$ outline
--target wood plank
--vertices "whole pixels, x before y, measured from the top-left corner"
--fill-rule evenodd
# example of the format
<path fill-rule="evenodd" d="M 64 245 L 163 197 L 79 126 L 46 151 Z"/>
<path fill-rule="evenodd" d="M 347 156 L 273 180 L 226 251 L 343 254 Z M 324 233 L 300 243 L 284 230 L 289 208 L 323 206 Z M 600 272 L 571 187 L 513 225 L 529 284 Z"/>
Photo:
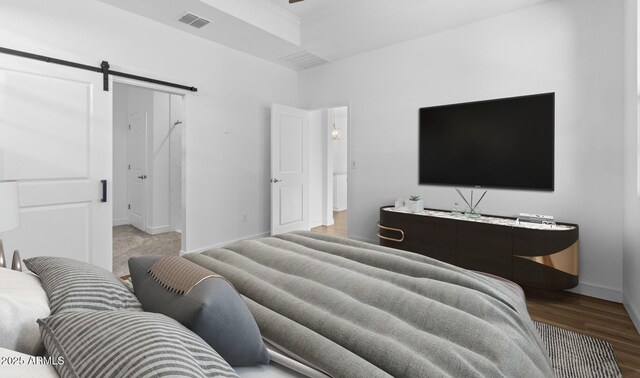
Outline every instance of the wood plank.
<path fill-rule="evenodd" d="M 319 226 L 311 229 L 312 232 L 334 235 L 342 237 L 347 238 L 347 210 L 333 212 L 334 222 L 333 226 Z"/>
<path fill-rule="evenodd" d="M 612 346 L 619 366 L 624 377 L 640 377 L 640 335 L 631 320 L 622 304 L 584 296 L 578 294 L 562 291 L 548 291 L 537 289 L 525 288 L 528 309 L 532 319 L 610 342 Z"/>

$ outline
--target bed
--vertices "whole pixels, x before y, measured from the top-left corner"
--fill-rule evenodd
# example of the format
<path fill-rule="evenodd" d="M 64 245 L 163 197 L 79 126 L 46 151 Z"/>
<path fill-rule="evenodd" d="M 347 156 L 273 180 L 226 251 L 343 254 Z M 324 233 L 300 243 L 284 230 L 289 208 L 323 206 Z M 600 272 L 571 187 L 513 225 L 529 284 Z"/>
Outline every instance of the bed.
<path fill-rule="evenodd" d="M 236 242 L 226 247 L 183 256 L 188 260 L 221 276 L 237 290 L 260 330 L 271 359 L 269 364 L 234 368 L 240 376 L 378 377 L 455 376 L 514 376 L 548 377 L 554 374 L 547 353 L 529 317 L 521 289 L 511 282 L 459 268 L 421 255 L 327 235 L 304 232 L 294 232 L 273 237 Z"/>

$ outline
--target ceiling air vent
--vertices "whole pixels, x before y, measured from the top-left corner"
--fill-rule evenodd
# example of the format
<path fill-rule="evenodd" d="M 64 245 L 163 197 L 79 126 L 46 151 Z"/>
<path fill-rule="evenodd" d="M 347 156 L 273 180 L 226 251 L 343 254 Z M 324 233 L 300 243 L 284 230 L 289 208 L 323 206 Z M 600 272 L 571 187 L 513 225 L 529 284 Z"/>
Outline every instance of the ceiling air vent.
<path fill-rule="evenodd" d="M 330 61 L 307 50 L 304 50 L 281 58 L 280 57 L 280 61 L 292 68 L 296 70 L 302 70 L 317 66 L 328 62 Z"/>
<path fill-rule="evenodd" d="M 189 25 L 199 29 L 206 25 L 210 23 L 210 21 L 191 13 L 186 13 L 178 19 L 178 21 Z"/>

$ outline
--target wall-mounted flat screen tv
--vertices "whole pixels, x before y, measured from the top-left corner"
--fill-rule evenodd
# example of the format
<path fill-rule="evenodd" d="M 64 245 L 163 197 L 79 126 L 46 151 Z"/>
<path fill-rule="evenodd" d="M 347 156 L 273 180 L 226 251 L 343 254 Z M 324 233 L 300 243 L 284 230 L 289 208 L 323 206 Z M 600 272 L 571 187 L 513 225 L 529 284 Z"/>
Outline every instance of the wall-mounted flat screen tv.
<path fill-rule="evenodd" d="M 423 185 L 441 185 L 467 187 L 504 188 L 549 191 L 554 191 L 554 92 L 533 95 L 421 108 L 419 112 L 419 183 Z"/>

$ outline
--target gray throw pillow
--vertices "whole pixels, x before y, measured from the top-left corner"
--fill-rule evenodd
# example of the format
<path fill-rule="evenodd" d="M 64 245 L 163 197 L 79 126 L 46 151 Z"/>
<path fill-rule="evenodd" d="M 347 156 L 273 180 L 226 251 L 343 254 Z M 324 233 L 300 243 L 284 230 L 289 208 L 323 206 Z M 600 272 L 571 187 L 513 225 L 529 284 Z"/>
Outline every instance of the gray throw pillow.
<path fill-rule="evenodd" d="M 224 377 L 237 378 L 235 371 L 208 345 L 199 337 L 174 320 L 160 314 L 121 310 L 112 311 L 71 312 L 54 315 L 38 321 L 49 360 L 62 378 L 105 377 Z"/>
<path fill-rule="evenodd" d="M 145 311 L 161 313 L 175 319 L 204 339 L 211 346 L 232 366 L 244 366 L 269 363 L 269 354 L 265 347 L 258 327 L 251 313 L 237 291 L 223 278 L 209 278 L 202 281 L 184 295 L 174 293 L 162 287 L 148 272 L 152 265 L 162 257 L 131 257 L 128 263 L 135 292 Z"/>
<path fill-rule="evenodd" d="M 122 281 L 111 273 L 97 266 L 71 259 L 58 257 L 34 257 L 23 261 L 26 267 L 40 278 L 44 290 L 47 294 L 52 315 L 65 312 L 127 309 L 141 311 L 141 306 L 135 295 L 126 287 Z"/>

